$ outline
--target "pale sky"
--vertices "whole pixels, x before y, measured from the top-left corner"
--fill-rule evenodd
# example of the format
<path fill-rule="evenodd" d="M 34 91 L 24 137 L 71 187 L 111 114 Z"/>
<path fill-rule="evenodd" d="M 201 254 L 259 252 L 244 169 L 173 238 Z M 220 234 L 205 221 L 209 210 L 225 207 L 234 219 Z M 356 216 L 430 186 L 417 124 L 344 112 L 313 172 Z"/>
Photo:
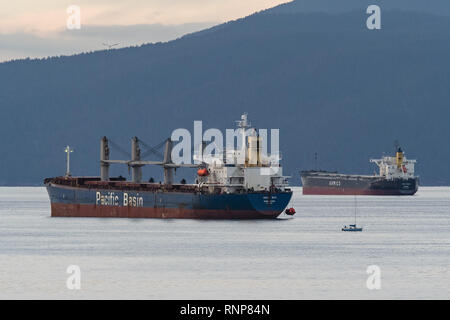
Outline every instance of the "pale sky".
<path fill-rule="evenodd" d="M 185 34 L 203 29 L 224 22 L 246 16 L 255 12 L 287 2 L 289 0 L 121 0 L 13 0 L 0 3 L 0 61 L 18 58 L 31 57 L 43 57 L 104 49 L 102 43 L 120 43 L 119 47 L 134 45 L 151 42 L 172 40 Z M 66 9 L 73 4 L 81 8 L 81 30 L 67 30 L 67 21 L 69 14 Z"/>

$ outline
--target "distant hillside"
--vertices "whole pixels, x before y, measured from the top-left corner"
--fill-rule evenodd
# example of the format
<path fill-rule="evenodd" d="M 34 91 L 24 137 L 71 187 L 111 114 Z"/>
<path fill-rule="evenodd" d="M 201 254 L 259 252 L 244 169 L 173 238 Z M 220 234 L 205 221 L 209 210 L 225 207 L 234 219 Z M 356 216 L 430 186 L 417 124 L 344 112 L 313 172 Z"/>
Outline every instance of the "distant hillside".
<path fill-rule="evenodd" d="M 354 11 L 331 15 L 323 13 L 271 13 L 267 11 L 171 42 L 43 60 L 25 60 L 0 64 L 0 151 L 0 184 L 38 184 L 45 177 L 64 173 L 65 161 L 63 147 L 68 143 L 76 149 L 72 159 L 73 174 L 98 175 L 99 140 L 104 134 L 129 149 L 129 138 L 136 135 L 149 144 L 156 144 L 171 134 L 174 128 L 192 128 L 193 120 L 204 120 L 204 127 L 230 128 L 242 112 L 247 111 L 253 124 L 260 128 L 281 128 L 281 145 L 286 173 L 294 177 L 294 183 L 299 184 L 298 171 L 314 167 L 314 152 L 318 152 L 320 168 L 346 172 L 372 173 L 375 169 L 367 160 L 393 151 L 394 140 L 399 140 L 409 157 L 418 159 L 417 170 L 424 185 L 450 185 L 449 117 L 450 85 L 450 18 L 396 11 L 383 13 L 383 28 L 379 31 L 369 31 L 365 26 L 366 15 Z M 192 178 L 194 173 L 178 172 L 177 179 Z M 160 179 L 159 172 L 146 170 L 144 174 Z M 114 172 L 129 175 L 125 168 L 115 167 Z M 113 151 L 114 158 L 124 158 L 121 154 Z"/>

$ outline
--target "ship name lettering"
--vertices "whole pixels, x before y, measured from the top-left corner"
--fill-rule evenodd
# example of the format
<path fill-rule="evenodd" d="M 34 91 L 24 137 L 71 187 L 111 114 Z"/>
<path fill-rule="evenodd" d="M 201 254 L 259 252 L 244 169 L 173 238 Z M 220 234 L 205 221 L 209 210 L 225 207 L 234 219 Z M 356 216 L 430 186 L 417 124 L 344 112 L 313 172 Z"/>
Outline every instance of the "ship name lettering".
<path fill-rule="evenodd" d="M 143 207 L 143 197 L 135 196 L 128 195 L 128 193 L 124 193 L 123 202 L 123 206 L 138 207 Z"/>
<path fill-rule="evenodd" d="M 105 195 L 100 192 L 96 192 L 96 205 L 114 206 L 118 206 L 119 204 L 119 197 L 113 192 L 107 192 L 109 193 Z"/>
<path fill-rule="evenodd" d="M 340 181 L 329 181 L 329 186 L 340 186 L 341 185 Z"/>

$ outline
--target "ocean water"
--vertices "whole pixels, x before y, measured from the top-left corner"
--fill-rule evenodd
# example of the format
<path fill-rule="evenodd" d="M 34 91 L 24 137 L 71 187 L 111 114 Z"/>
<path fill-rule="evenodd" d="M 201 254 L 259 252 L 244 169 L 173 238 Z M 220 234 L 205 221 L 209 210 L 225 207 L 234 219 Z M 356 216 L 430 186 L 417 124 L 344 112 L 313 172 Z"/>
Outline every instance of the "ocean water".
<path fill-rule="evenodd" d="M 0 188 L 0 299 L 34 298 L 54 299 L 282 299 L 450 299 L 450 188 L 422 187 L 415 197 L 357 197 L 356 204 L 353 196 L 302 196 L 300 188 L 294 188 L 295 194 L 291 204 L 297 211 L 296 217 L 267 221 L 219 221 L 73 218 L 51 218 L 48 198 L 44 188 Z M 72 264 L 80 267 L 81 290 L 68 290 L 66 283 L 69 276 L 67 269 Z M 369 290 L 366 283 L 369 276 L 366 268 L 375 264 L 380 270 L 380 288 Z M 343 233 L 340 228 L 353 222 L 356 206 L 357 222 L 365 228 L 363 233 Z"/>

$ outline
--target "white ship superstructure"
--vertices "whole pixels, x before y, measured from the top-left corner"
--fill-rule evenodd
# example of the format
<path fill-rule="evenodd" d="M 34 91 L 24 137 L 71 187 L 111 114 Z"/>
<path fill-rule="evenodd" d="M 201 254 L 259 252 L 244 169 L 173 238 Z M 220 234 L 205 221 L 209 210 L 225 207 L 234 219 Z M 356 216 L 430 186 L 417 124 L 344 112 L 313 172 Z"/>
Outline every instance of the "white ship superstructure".
<path fill-rule="evenodd" d="M 396 156 L 385 156 L 380 159 L 372 159 L 371 162 L 377 164 L 379 168 L 379 174 L 369 175 L 346 174 L 334 172 L 320 171 L 302 171 L 301 175 L 303 190 L 303 194 L 308 195 L 406 195 L 413 195 L 418 191 L 419 179 L 415 174 L 414 169 L 416 160 L 407 160 L 401 148 L 397 148 Z"/>
<path fill-rule="evenodd" d="M 199 174 L 198 183 L 213 189 L 217 188 L 226 193 L 235 193 L 241 191 L 263 191 L 278 190 L 283 191 L 287 189 L 288 185 L 288 177 L 283 175 L 283 171 L 280 163 L 281 157 L 279 153 L 269 154 L 263 153 L 262 139 L 248 121 L 247 114 L 243 114 L 237 123 L 239 130 L 241 142 L 240 147 L 234 150 L 221 150 L 220 156 L 214 155 L 203 155 L 202 160 L 207 166 L 203 174 Z M 195 160 L 199 160 L 197 156 Z"/>
<path fill-rule="evenodd" d="M 386 156 L 381 159 L 371 159 L 370 162 L 377 164 L 379 168 L 379 175 L 389 180 L 398 179 L 411 179 L 415 178 L 414 172 L 416 160 L 410 160 L 405 158 L 403 150 L 399 147 L 395 156 Z"/>

